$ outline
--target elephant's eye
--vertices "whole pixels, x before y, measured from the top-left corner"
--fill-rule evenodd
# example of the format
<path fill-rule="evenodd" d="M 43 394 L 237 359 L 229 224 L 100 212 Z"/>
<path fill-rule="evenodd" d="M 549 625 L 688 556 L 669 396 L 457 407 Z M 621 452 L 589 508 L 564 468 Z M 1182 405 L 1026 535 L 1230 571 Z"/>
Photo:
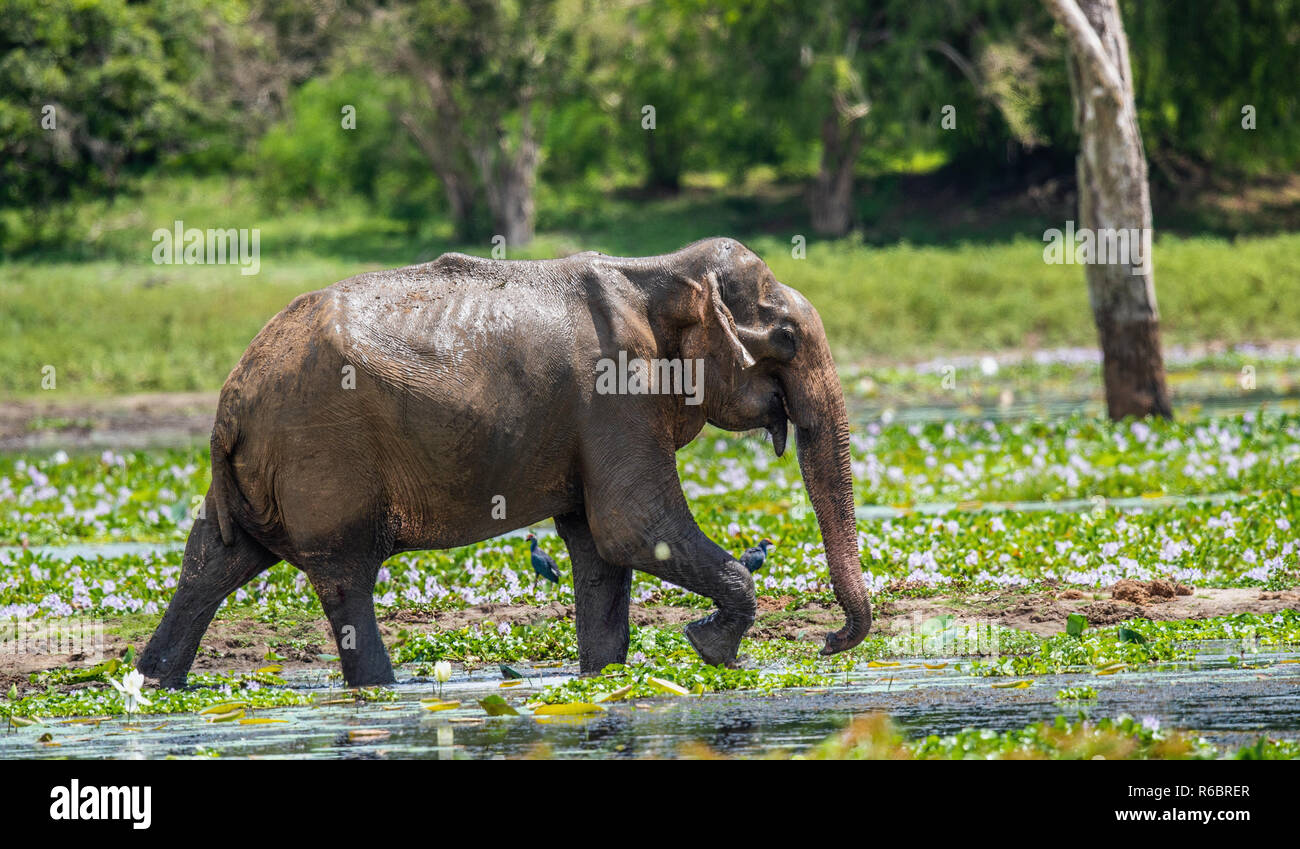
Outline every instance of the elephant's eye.
<path fill-rule="evenodd" d="M 787 327 L 779 327 L 775 334 L 775 340 L 776 346 L 788 359 L 792 359 L 797 352 L 798 346 L 797 338 L 792 330 Z"/>

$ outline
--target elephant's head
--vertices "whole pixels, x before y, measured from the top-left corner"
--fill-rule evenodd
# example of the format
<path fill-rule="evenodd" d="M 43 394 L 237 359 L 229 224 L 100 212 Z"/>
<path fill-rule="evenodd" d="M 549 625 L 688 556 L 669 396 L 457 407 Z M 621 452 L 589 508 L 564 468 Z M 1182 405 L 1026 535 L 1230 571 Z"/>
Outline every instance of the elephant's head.
<path fill-rule="evenodd" d="M 706 357 L 702 415 L 710 423 L 731 431 L 765 428 L 770 434 L 778 457 L 785 450 L 788 423 L 794 423 L 801 473 L 821 531 L 833 586 L 848 619 L 844 629 L 827 635 L 823 655 L 851 649 L 866 637 L 871 623 L 870 603 L 860 564 L 851 477 L 848 422 L 844 399 L 821 319 L 809 301 L 797 291 L 779 282 L 760 257 L 732 239 L 712 239 L 694 244 L 673 256 L 695 294 L 696 321 L 687 327 L 680 344 L 683 357 Z"/>

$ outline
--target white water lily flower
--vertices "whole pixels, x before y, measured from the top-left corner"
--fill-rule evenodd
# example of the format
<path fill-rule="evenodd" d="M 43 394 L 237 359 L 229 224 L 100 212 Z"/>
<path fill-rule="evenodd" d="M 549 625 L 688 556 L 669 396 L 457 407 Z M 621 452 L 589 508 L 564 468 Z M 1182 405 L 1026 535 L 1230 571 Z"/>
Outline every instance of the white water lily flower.
<path fill-rule="evenodd" d="M 125 675 L 120 683 L 110 678 L 108 680 L 113 687 L 123 694 L 125 712 L 129 715 L 135 713 L 138 706 L 143 705 L 147 706 L 153 703 L 142 695 L 141 688 L 145 680 L 143 675 L 138 670 L 132 670 Z"/>
<path fill-rule="evenodd" d="M 450 663 L 446 661 L 437 661 L 434 666 L 434 677 L 437 682 L 443 683 L 449 680 L 451 676 L 451 670 Z"/>

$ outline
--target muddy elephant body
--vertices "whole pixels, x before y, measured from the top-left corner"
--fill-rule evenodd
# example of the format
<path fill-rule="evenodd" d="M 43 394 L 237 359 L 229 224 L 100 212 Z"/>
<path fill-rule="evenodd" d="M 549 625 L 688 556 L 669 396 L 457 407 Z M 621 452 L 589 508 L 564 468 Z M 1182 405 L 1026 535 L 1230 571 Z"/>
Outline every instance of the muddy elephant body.
<path fill-rule="evenodd" d="M 206 628 L 223 598 L 281 559 L 307 573 L 335 632 L 345 677 L 351 686 L 390 683 L 394 678 L 373 611 L 373 590 L 379 566 L 395 552 L 464 546 L 553 517 L 572 561 L 581 670 L 588 674 L 626 658 L 631 572 L 637 568 L 715 600 L 719 610 L 686 628 L 704 661 L 730 664 L 756 610 L 749 572 L 697 528 L 681 491 L 673 455 L 709 422 L 730 430 L 769 429 L 778 453 L 784 449 L 787 421 L 796 424 L 801 467 L 824 538 L 835 591 L 849 618 L 844 630 L 827 636 L 827 654 L 857 645 L 870 627 L 870 610 L 858 556 L 843 400 L 819 318 L 803 296 L 777 282 L 759 258 L 731 239 L 712 239 L 662 257 L 620 258 L 591 253 L 544 261 L 493 261 L 451 253 L 425 265 L 364 274 L 297 298 L 256 336 L 222 390 L 211 441 L 213 480 L 188 541 L 177 591 L 138 666 L 165 686 L 182 686 Z M 635 360 L 667 364 L 658 372 L 609 392 L 597 375 Z M 674 379 L 673 365 L 703 368 L 694 395 Z"/>

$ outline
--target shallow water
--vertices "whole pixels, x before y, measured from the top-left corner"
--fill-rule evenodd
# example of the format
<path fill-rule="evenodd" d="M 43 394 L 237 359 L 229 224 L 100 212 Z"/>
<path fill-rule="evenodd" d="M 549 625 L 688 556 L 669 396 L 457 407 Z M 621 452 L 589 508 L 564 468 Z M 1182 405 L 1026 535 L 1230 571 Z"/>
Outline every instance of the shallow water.
<path fill-rule="evenodd" d="M 910 737 L 951 734 L 969 726 L 1005 731 L 1083 709 L 1096 718 L 1124 713 L 1202 734 L 1215 743 L 1234 746 L 1253 742 L 1259 735 L 1300 738 L 1300 664 L 1278 665 L 1278 660 L 1300 658 L 1298 652 L 1246 655 L 1253 668 L 1235 668 L 1229 658 L 1241 645 L 1209 646 L 1198 662 L 1103 677 L 1087 673 L 1039 677 L 1028 689 L 995 689 L 990 684 L 1010 680 L 976 677 L 948 670 L 897 667 L 852 671 L 824 690 L 789 689 L 769 695 L 730 693 L 612 703 L 605 714 L 545 721 L 529 716 L 487 717 L 475 702 L 486 695 L 501 694 L 517 705 L 538 688 L 572 674 L 572 669 L 536 670 L 547 679 L 504 690 L 495 669 L 459 676 L 444 687 L 443 698 L 461 700 L 461 708 L 430 713 L 418 701 L 434 695 L 434 684 L 412 680 L 397 686 L 397 702 L 258 710 L 256 716 L 286 719 L 288 723 L 260 725 L 212 724 L 195 715 L 141 717 L 131 727 L 120 717 L 92 726 L 62 724 L 57 720 L 0 736 L 0 758 L 153 758 L 193 755 L 199 746 L 218 751 L 222 757 L 355 758 L 496 758 L 525 756 L 543 743 L 551 756 L 594 758 L 673 757 L 687 744 L 703 744 L 722 754 L 752 757 L 778 751 L 799 753 L 845 726 L 853 716 L 872 711 L 887 711 Z M 1057 702 L 1059 688 L 1084 683 L 1096 688 L 1099 698 L 1085 702 Z M 291 679 L 294 686 L 330 697 L 320 673 L 305 673 Z M 41 745 L 36 738 L 48 731 L 60 746 Z M 349 732 L 379 730 L 379 736 L 350 737 Z"/>

